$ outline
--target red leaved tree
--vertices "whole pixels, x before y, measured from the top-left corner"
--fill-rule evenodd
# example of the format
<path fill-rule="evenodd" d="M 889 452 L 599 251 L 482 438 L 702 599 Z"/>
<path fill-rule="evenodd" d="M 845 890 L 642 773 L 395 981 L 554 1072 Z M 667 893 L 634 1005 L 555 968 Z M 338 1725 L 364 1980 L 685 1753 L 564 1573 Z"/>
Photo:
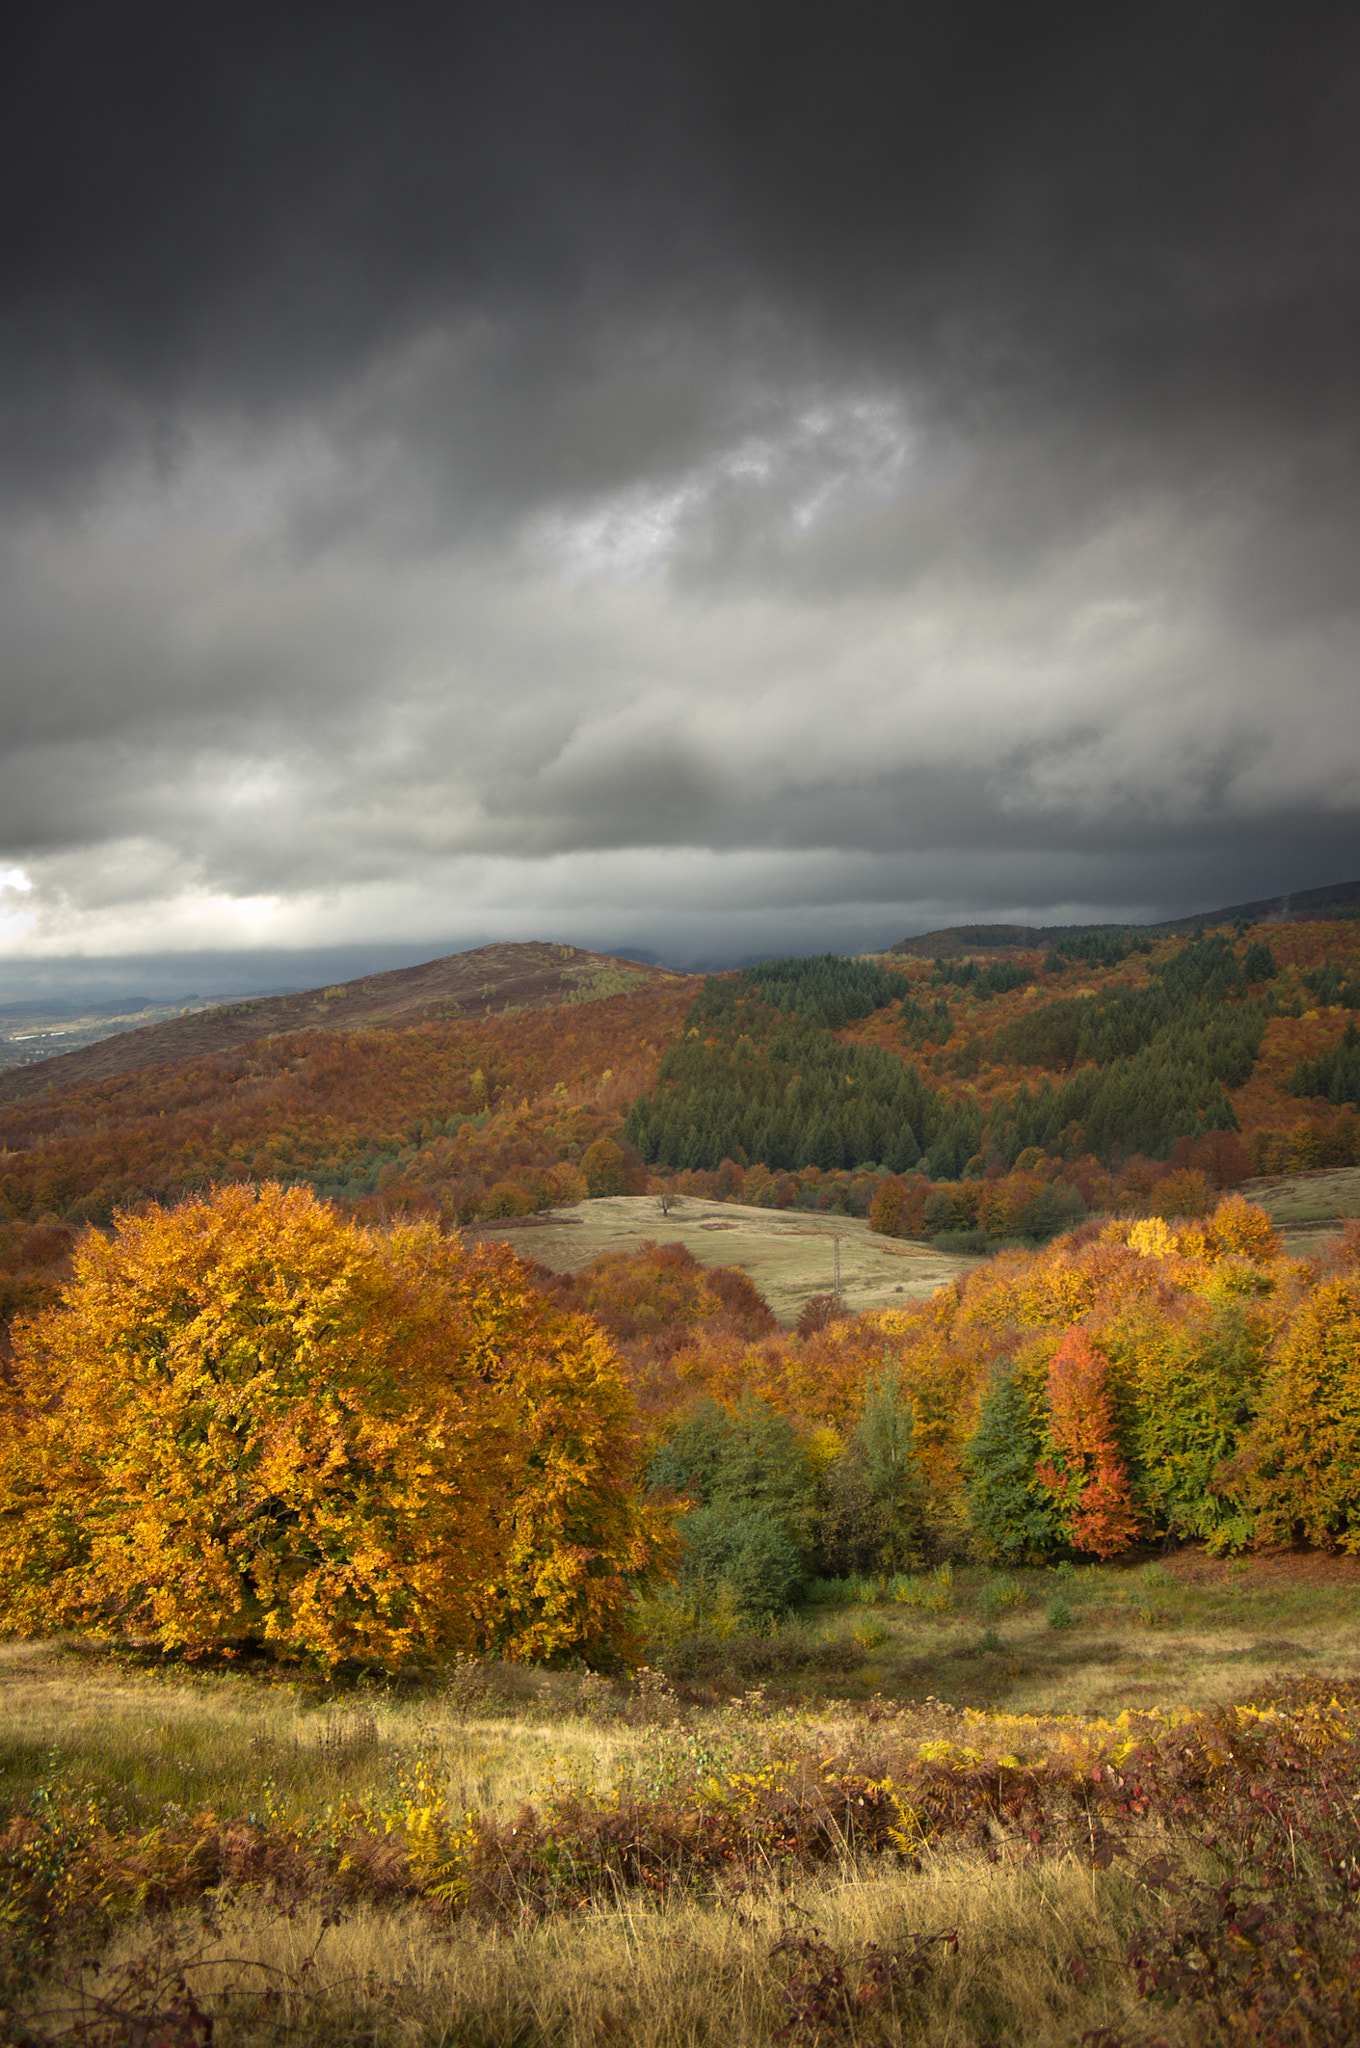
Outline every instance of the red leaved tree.
<path fill-rule="evenodd" d="M 1123 1551 L 1138 1533 L 1140 1521 L 1116 1435 L 1106 1359 L 1095 1348 L 1083 1328 L 1068 1329 L 1053 1355 L 1048 1374 L 1049 1438 L 1055 1456 L 1036 1467 L 1038 1476 L 1065 1516 L 1065 1534 L 1074 1547 L 1104 1559 Z"/>

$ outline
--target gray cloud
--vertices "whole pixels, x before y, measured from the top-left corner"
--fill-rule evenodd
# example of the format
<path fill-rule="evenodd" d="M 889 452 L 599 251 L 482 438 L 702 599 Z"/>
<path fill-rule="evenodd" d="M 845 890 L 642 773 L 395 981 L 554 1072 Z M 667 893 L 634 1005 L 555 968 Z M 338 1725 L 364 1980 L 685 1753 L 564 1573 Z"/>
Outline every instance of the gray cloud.
<path fill-rule="evenodd" d="M 0 958 L 97 956 L 560 936 L 697 957 L 799 944 L 873 944 L 962 916 L 1151 916 L 1347 877 L 1357 869 L 1357 173 L 1360 30 L 1345 6 L 1099 9 L 851 6 L 805 28 L 765 6 L 502 5 L 454 9 L 21 8 L 0 82 L 7 259 L 0 301 L 0 873 Z"/>

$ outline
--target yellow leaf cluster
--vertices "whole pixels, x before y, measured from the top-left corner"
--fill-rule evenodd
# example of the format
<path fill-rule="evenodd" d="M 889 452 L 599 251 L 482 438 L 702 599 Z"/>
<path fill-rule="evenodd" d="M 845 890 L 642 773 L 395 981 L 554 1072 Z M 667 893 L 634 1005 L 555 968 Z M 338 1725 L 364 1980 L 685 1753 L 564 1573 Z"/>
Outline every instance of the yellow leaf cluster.
<path fill-rule="evenodd" d="M 587 1319 L 552 1309 L 525 1287 L 518 1262 L 502 1247 L 468 1251 L 427 1223 L 374 1232 L 344 1221 L 304 1189 L 237 1187 L 121 1220 L 111 1237 L 89 1231 L 75 1251 L 73 1278 L 56 1305 L 16 1331 L 11 1382 L 0 1394 L 0 1625 L 14 1633 L 70 1627 L 195 1651 L 260 1639 L 329 1666 L 353 1656 L 394 1667 L 418 1655 L 494 1643 L 512 1655 L 607 1646 L 622 1629 L 632 1581 L 665 1554 L 666 1530 L 637 1498 L 635 1434 L 626 1389 L 608 1343 Z"/>

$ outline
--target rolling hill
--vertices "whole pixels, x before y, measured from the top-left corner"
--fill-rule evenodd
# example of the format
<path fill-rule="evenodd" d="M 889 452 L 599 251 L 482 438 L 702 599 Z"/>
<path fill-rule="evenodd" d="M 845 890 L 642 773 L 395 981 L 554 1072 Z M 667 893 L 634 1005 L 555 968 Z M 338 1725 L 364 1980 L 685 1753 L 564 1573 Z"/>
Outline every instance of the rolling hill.
<path fill-rule="evenodd" d="M 881 1235 L 927 1242 L 946 1255 L 1041 1241 L 1095 1213 L 1200 1214 L 1218 1191 L 1251 1178 L 1360 1166 L 1360 921 L 1302 917 L 1291 915 L 1248 928 L 1222 914 L 1217 932 L 1059 933 L 1050 948 L 1010 944 L 1005 930 L 955 956 L 787 959 L 704 979 L 549 943 L 487 947 L 417 967 L 177 1018 L 0 1076 L 0 1316 L 48 1298 L 82 1225 L 106 1226 L 119 1211 L 231 1182 L 300 1184 L 366 1221 L 416 1214 L 483 1233 L 590 1198 L 669 1191 L 705 1200 L 863 1218 Z"/>
<path fill-rule="evenodd" d="M 410 1027 L 435 1018 L 480 1018 L 569 1005 L 604 994 L 627 992 L 682 978 L 670 971 L 555 943 L 521 943 L 489 946 L 323 988 L 227 1004 L 111 1036 L 92 1045 L 0 1073 L 0 1104 L 33 1100 L 55 1089 L 168 1063 L 222 1053 L 256 1039 L 314 1029 L 343 1033 Z"/>
<path fill-rule="evenodd" d="M 1290 923 L 1325 920 L 1360 911 L 1360 880 L 1219 908 L 1147 926 L 1079 925 L 1036 927 L 1005 924 L 984 924 L 944 928 L 902 940 L 889 950 L 897 954 L 926 958 L 956 958 L 971 952 L 1001 952 L 1044 948 L 1067 936 L 1137 929 L 1153 934 L 1210 930 L 1243 922 L 1249 925 Z"/>

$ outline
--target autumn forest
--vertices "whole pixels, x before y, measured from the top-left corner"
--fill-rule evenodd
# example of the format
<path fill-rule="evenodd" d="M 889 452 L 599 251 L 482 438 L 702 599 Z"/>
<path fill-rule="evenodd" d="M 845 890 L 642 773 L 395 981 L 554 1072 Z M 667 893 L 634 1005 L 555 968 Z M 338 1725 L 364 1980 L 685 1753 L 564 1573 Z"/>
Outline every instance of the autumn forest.
<path fill-rule="evenodd" d="M 0 1113 L 0 1240 L 12 1388 L 7 1422 L 12 1473 L 32 1458 L 31 1416 L 59 1414 L 81 1372 L 105 1379 L 160 1298 L 136 1247 L 165 1232 L 197 1245 L 206 1286 L 234 1230 L 313 1244 L 320 1264 L 411 1259 L 422 1242 L 465 1304 L 508 1287 L 524 1327 L 552 1312 L 606 1344 L 609 1430 L 630 1410 L 633 1450 L 610 1454 L 618 1496 L 687 1507 L 669 1536 L 654 1511 L 621 1546 L 641 1573 L 772 1615 L 836 1572 L 899 1571 L 973 1550 L 1009 1561 L 1119 1553 L 1136 1541 L 1193 1539 L 1227 1550 L 1288 1537 L 1360 1547 L 1345 1423 L 1358 1321 L 1354 1240 L 1340 1239 L 1321 1266 L 1289 1258 L 1263 1214 L 1233 1191 L 1255 1177 L 1356 1163 L 1360 1141 L 1360 925 L 1345 920 L 1163 937 L 1116 931 L 1072 935 L 1042 954 L 788 958 L 705 980 L 633 971 L 596 976 L 592 1000 L 427 1019 L 406 1028 L 277 1032 L 221 1051 L 57 1088 Z M 832 1294 L 781 1330 L 746 1275 L 662 1246 L 600 1258 L 576 1274 L 456 1263 L 459 1230 L 488 1243 L 501 1223 L 598 1196 L 668 1196 L 867 1218 L 870 1230 L 982 1259 L 971 1275 L 923 1305 L 853 1317 Z M 539 1641 L 515 1622 L 520 1594 L 486 1592 L 453 1623 L 411 1604 L 404 1623 L 359 1619 L 360 1595 L 350 1631 L 260 1607 L 257 1565 L 241 1566 L 195 1620 L 148 1586 L 139 1627 L 168 1641 L 216 1641 L 258 1609 L 257 1627 L 333 1660 L 358 1646 Z M 8 1506 L 10 1617 L 96 1621 L 104 1578 L 153 1537 L 121 1531 L 107 1567 L 77 1548 L 58 1571 L 20 1484 Z M 622 1579 L 579 1627 L 548 1626 L 543 1643 L 618 1650 L 629 1633 Z M 529 1572 L 558 1571 L 572 1543 L 609 1549 L 565 1508 Z M 1336 1410 L 1339 1434 L 1298 1463 L 1296 1418 Z M 252 1290 L 283 1285 L 257 1243 Z M 558 1620 L 581 1607 L 568 1572 L 556 1592 Z"/>
<path fill-rule="evenodd" d="M 1353 1804 L 1360 1777 L 1360 1659 L 1351 1622 L 1360 1545 L 1360 1220 L 1292 1244 L 1269 1212 L 1280 1186 L 1332 1185 L 1360 1162 L 1360 924 L 1345 919 L 1181 934 L 1073 933 L 1049 947 L 780 959 L 701 979 L 529 948 L 519 981 L 391 1017 L 337 989 L 252 1022 L 196 1017 L 98 1052 L 101 1072 L 22 1071 L 0 1116 L 0 1654 L 10 1786 L 0 1856 L 0 2038 L 24 2043 L 595 2042 L 701 2040 L 720 1984 L 739 2041 L 1143 2043 L 1154 1997 L 1189 2048 L 1248 2037 L 1287 2048 L 1355 2038 Z M 729 1216 L 826 1246 L 826 1228 L 953 1275 L 855 1312 L 838 1286 L 807 1288 L 781 1323 L 745 1265 L 721 1256 Z M 569 1259 L 534 1256 L 590 1215 L 641 1219 L 629 1238 Z"/>

